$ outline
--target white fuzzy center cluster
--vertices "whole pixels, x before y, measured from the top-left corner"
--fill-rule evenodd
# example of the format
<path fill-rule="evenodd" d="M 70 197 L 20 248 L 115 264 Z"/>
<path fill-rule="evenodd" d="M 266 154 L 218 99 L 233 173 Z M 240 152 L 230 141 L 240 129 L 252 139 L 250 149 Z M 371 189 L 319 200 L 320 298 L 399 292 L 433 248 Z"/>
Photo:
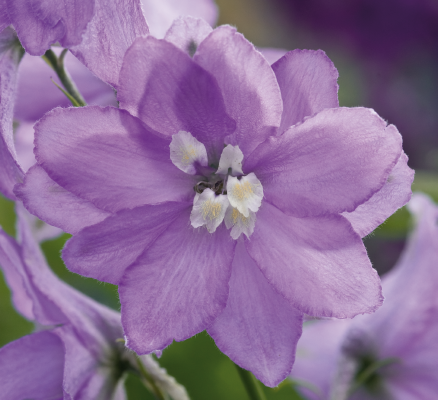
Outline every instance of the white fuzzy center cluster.
<path fill-rule="evenodd" d="M 208 163 L 207 153 L 204 145 L 195 138 L 188 132 L 181 131 L 172 136 L 172 141 L 170 145 L 170 157 L 174 165 L 186 173 L 199 177 L 198 183 L 195 187 L 196 194 L 194 198 L 193 207 L 190 218 L 192 226 L 196 228 L 205 226 L 210 233 L 214 232 L 224 220 L 227 229 L 231 229 L 230 233 L 233 239 L 238 239 L 243 232 L 248 237 L 254 232 L 256 213 L 261 205 L 263 194 L 263 187 L 253 172 L 245 176 L 242 170 L 243 154 L 238 146 L 227 145 L 222 152 L 217 170 L 212 170 Z"/>

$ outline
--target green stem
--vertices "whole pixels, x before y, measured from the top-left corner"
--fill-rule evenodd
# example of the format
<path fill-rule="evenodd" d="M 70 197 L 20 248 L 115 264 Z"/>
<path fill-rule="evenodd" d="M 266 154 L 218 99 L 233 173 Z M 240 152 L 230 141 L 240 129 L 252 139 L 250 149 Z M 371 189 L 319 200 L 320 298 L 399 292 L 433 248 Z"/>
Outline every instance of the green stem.
<path fill-rule="evenodd" d="M 267 400 L 260 385 L 258 381 L 251 372 L 247 371 L 248 370 L 243 369 L 236 364 L 235 365 L 238 371 L 241 379 L 245 387 L 249 397 L 252 400 Z"/>
<path fill-rule="evenodd" d="M 376 371 L 385 366 L 395 363 L 399 362 L 399 359 L 395 358 L 388 358 L 381 360 L 377 361 L 369 366 L 359 374 L 353 383 L 348 392 L 348 397 L 350 396 L 366 382 Z"/>
<path fill-rule="evenodd" d="M 86 105 L 86 103 L 72 79 L 64 67 L 64 58 L 68 50 L 66 49 L 63 50 L 59 58 L 56 55 L 50 48 L 42 57 L 56 73 L 62 84 L 65 90 L 69 95 L 68 97 L 74 106 L 78 106 L 82 107 Z M 74 102 L 70 99 L 73 98 Z"/>
<path fill-rule="evenodd" d="M 143 364 L 138 356 L 136 356 L 138 371 L 139 372 L 143 382 L 145 385 L 152 393 L 158 400 L 167 400 L 168 398 L 160 389 L 156 384 L 154 380 L 150 375 L 145 368 Z"/>

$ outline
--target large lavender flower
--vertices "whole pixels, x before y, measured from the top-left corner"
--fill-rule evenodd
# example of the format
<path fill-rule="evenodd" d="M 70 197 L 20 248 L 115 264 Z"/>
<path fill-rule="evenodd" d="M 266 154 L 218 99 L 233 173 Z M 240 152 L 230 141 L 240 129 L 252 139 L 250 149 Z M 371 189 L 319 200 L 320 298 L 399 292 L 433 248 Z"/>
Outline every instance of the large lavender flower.
<path fill-rule="evenodd" d="M 356 317 L 353 321 L 325 321 L 313 322 L 306 328 L 298 345 L 298 357 L 291 376 L 313 383 L 320 395 L 302 388 L 310 399 L 346 399 L 369 400 L 373 399 L 426 400 L 434 398 L 438 392 L 438 346 L 436 340 L 438 329 L 438 304 L 436 298 L 436 288 L 438 280 L 438 231 L 437 227 L 438 209 L 425 195 L 415 194 L 409 204 L 409 208 L 416 218 L 417 225 L 398 264 L 382 280 L 385 303 L 374 315 Z M 354 387 L 359 379 L 363 384 L 349 396 L 348 392 Z M 369 373 L 366 377 L 366 368 Z"/>
<path fill-rule="evenodd" d="M 189 18 L 176 21 L 162 41 L 151 37 L 137 39 L 126 54 L 119 81 L 118 97 L 121 109 L 92 107 L 51 111 L 36 126 L 36 156 L 39 164 L 31 168 L 16 192 L 33 214 L 75 235 L 63 250 L 64 261 L 72 271 L 119 285 L 123 324 L 129 347 L 143 355 L 207 329 L 221 350 L 238 364 L 250 370 L 267 385 L 274 386 L 290 372 L 294 358 L 295 345 L 301 333 L 302 313 L 343 318 L 375 311 L 382 302 L 379 278 L 372 268 L 358 232 L 371 231 L 409 198 L 412 176 L 402 152 L 400 135 L 394 126 L 389 126 L 371 110 L 338 108 L 336 69 L 322 51 L 292 51 L 271 67 L 259 52 L 231 27 L 226 26 L 213 30 L 203 21 Z M 388 205 L 382 206 L 382 192 Z"/>
<path fill-rule="evenodd" d="M 117 341 L 123 336 L 119 313 L 111 310 L 83 295 L 62 282 L 52 273 L 46 264 L 38 246 L 33 237 L 26 218 L 27 211 L 18 203 L 17 208 L 19 222 L 18 227 L 20 238 L 19 243 L 0 230 L 0 263 L 13 295 L 13 301 L 17 310 L 27 318 L 36 322 L 38 331 L 15 341 L 0 349 L 0 390 L 2 397 L 13 400 L 26 398 L 39 399 L 59 398 L 70 399 L 125 399 L 123 384 L 125 373 L 128 369 L 135 369 L 137 365 L 134 354 L 124 348 L 123 344 Z M 172 398 L 184 400 L 188 398 L 184 389 L 165 373 L 149 355 L 141 358 L 153 380 L 160 389 L 171 394 Z"/>

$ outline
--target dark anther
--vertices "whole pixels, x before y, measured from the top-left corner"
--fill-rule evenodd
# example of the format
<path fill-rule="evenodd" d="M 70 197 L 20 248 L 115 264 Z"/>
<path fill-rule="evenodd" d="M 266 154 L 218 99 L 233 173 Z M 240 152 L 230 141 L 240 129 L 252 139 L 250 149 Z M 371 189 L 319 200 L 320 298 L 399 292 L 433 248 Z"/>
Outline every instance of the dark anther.
<path fill-rule="evenodd" d="M 192 38 L 189 43 L 187 47 L 187 50 L 191 58 L 194 55 L 197 49 L 197 45 L 195 41 Z"/>
<path fill-rule="evenodd" d="M 194 188 L 195 192 L 200 194 L 207 188 L 211 188 L 211 184 L 207 182 L 203 181 L 199 182 L 194 186 Z"/>
<path fill-rule="evenodd" d="M 222 180 L 215 182 L 212 188 L 216 195 L 222 194 L 223 186 L 224 184 L 223 180 Z"/>
<path fill-rule="evenodd" d="M 204 190 L 208 188 L 213 190 L 214 191 L 216 195 L 222 194 L 224 184 L 223 180 L 220 180 L 213 183 L 208 182 L 204 181 L 198 182 L 194 187 L 195 192 L 201 194 Z"/>

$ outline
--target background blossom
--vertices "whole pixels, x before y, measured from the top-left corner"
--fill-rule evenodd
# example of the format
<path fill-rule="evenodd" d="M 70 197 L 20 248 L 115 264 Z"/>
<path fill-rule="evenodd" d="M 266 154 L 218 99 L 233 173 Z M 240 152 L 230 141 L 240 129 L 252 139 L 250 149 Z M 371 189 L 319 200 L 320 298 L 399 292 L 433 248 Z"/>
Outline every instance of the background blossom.
<path fill-rule="evenodd" d="M 435 339 L 438 327 L 437 322 L 437 303 L 435 294 L 438 276 L 438 231 L 436 223 L 438 215 L 438 207 L 425 195 L 415 194 L 408 205 L 416 220 L 416 227 L 399 262 L 382 280 L 383 290 L 386 299 L 384 305 L 373 315 L 359 316 L 352 320 L 344 321 L 327 320 L 309 322 L 298 345 L 297 358 L 292 374 L 292 378 L 297 378 L 311 383 L 317 390 L 300 389 L 309 399 L 328 399 L 334 397 L 341 399 L 379 399 L 394 398 L 398 400 L 413 399 L 424 400 L 432 398 L 437 391 L 438 383 L 436 354 L 438 350 Z M 385 360 L 394 360 L 386 365 L 384 364 L 369 376 L 350 397 L 346 394 L 367 366 Z"/>

